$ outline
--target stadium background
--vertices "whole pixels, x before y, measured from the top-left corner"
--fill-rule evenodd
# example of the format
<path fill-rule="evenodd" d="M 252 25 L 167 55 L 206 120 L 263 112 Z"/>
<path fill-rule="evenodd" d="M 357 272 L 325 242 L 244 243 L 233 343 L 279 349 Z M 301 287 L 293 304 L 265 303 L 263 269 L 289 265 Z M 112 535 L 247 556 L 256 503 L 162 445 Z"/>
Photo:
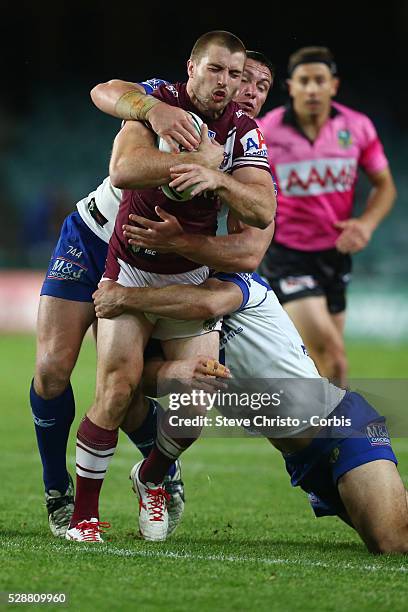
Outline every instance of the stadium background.
<path fill-rule="evenodd" d="M 245 10 L 234 7 L 219 9 L 216 4 L 183 8 L 178 3 L 169 5 L 144 4 L 142 9 L 137 3 L 55 2 L 32 3 L 27 1 L 18 4 L 8 1 L 2 3 L 1 37 L 2 93 L 0 104 L 0 203 L 2 214 L 0 233 L 0 266 L 2 270 L 25 268 L 42 270 L 46 265 L 62 220 L 74 207 L 76 201 L 87 194 L 106 176 L 111 144 L 118 127 L 118 121 L 99 112 L 90 102 L 89 91 L 95 83 L 116 77 L 137 81 L 154 75 L 177 81 L 186 78 L 185 62 L 194 41 L 201 33 L 214 28 L 228 29 L 240 36 L 249 47 L 265 52 L 277 65 L 277 79 L 264 108 L 268 110 L 286 100 L 284 84 L 287 56 L 302 45 L 316 43 L 327 45 L 334 51 L 342 81 L 338 100 L 367 113 L 373 120 L 384 143 L 400 194 L 394 211 L 377 232 L 368 248 L 355 258 L 354 277 L 350 293 L 351 303 L 348 320 L 348 333 L 356 337 L 376 337 L 394 341 L 408 338 L 407 245 L 408 224 L 406 154 L 408 142 L 408 86 L 406 78 L 406 42 L 408 31 L 408 3 L 393 0 L 381 9 L 367 9 L 363 3 L 344 2 L 329 9 L 325 3 L 313 3 L 313 9 L 306 3 L 270 5 L 272 16 L 266 19 L 262 10 Z M 359 185 L 357 203 L 361 202 L 367 187 L 363 180 Z M 2 315 L 3 324 L 10 325 L 10 320 Z"/>
<path fill-rule="evenodd" d="M 0 387 L 8 434 L 3 447 L 3 509 L 0 515 L 1 554 L 6 562 L 0 589 L 66 589 L 83 609 L 113 609 L 111 584 L 101 582 L 95 563 L 56 544 L 47 533 L 40 484 L 39 463 L 28 413 L 28 388 L 34 365 L 34 326 L 39 285 L 64 216 L 106 176 L 111 145 L 119 123 L 93 107 L 88 93 L 96 83 L 117 77 L 135 81 L 154 76 L 184 81 L 186 61 L 195 38 L 209 29 L 227 29 L 239 35 L 249 47 L 266 53 L 277 65 L 277 78 L 264 109 L 269 110 L 286 100 L 284 82 L 288 55 L 302 45 L 327 44 L 335 54 L 342 82 L 338 100 L 370 115 L 385 146 L 398 189 L 398 200 L 390 217 L 384 222 L 365 251 L 355 257 L 347 326 L 348 348 L 353 376 L 372 378 L 407 378 L 408 361 L 408 182 L 406 160 L 408 145 L 408 90 L 406 58 L 408 31 L 408 2 L 392 0 L 378 7 L 355 2 L 269 3 L 267 18 L 261 3 L 245 9 L 239 5 L 212 3 L 201 5 L 85 1 L 2 2 L 0 26 L 1 95 L 0 100 L 0 360 Z M 122 589 L 121 609 L 133 603 L 150 610 L 161 604 L 169 609 L 189 610 L 188 597 L 201 599 L 199 609 L 342 609 L 344 590 L 351 598 L 348 609 L 406 609 L 406 567 L 400 562 L 372 561 L 348 529 L 334 522 L 313 522 L 303 496 L 289 488 L 278 457 L 263 446 L 236 444 L 205 440 L 190 451 L 185 471 L 189 487 L 188 521 L 171 543 L 155 548 L 136 545 L 130 527 L 129 491 L 120 493 L 134 451 L 123 439 L 104 488 L 105 506 L 116 521 L 110 557 L 99 556 L 99 565 Z M 95 366 L 94 347 L 89 340 L 81 356 L 73 381 L 77 397 L 78 419 L 92 400 Z M 142 595 L 133 585 L 148 583 L 152 576 L 167 588 Z M 158 554 L 177 560 L 176 571 L 184 585 L 174 584 L 174 569 L 157 563 Z M 408 464 L 407 442 L 401 439 L 397 445 L 405 482 Z M 248 484 L 239 477 L 256 457 L 256 475 Z M 358 186 L 357 211 L 363 202 L 368 184 L 363 180 Z M 84 578 L 73 583 L 67 567 L 71 563 Z M 70 446 L 70 467 L 74 470 L 74 446 Z M 196 570 L 202 581 L 190 580 Z M 128 563 L 137 567 L 135 576 Z"/>

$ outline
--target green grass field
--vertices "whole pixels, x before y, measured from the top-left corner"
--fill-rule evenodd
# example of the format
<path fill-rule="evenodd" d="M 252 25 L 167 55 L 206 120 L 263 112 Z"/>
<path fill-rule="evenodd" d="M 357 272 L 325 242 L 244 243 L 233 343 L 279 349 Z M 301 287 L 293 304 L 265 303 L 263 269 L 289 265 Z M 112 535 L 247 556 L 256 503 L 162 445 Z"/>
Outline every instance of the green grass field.
<path fill-rule="evenodd" d="M 201 439 L 184 455 L 183 472 L 187 495 L 186 512 L 181 526 L 168 542 L 159 544 L 142 542 L 136 538 L 137 504 L 128 482 L 129 469 L 139 457 L 137 450 L 122 436 L 102 491 L 101 519 L 112 522 L 108 542 L 103 545 L 78 545 L 53 538 L 48 529 L 43 498 L 40 466 L 28 401 L 28 389 L 34 361 L 34 338 L 2 337 L 0 348 L 1 368 L 2 443 L 1 514 L 0 532 L 2 565 L 0 592 L 66 592 L 69 608 L 81 610 L 166 610 L 170 612 L 218 610 L 407 610 L 408 560 L 400 556 L 376 557 L 369 555 L 355 534 L 336 518 L 314 519 L 304 494 L 290 487 L 280 456 L 262 439 Z M 348 345 L 353 377 L 406 377 L 408 369 L 408 346 Z M 77 401 L 77 418 L 73 431 L 93 397 L 95 360 L 92 342 L 88 341 L 84 346 L 73 380 Z M 408 440 L 396 440 L 394 444 L 404 481 L 408 483 Z M 74 434 L 69 447 L 69 464 L 74 474 Z M 60 606 L 45 606 L 55 610 Z"/>

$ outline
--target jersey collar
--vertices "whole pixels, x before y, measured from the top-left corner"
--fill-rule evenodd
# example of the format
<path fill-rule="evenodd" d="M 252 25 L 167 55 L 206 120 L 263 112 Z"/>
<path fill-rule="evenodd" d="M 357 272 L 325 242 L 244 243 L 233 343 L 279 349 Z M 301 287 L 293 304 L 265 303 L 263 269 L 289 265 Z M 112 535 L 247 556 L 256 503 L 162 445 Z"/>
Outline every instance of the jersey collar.
<path fill-rule="evenodd" d="M 297 121 L 295 111 L 294 113 L 293 104 L 291 100 L 284 106 L 285 110 L 283 115 L 282 124 L 289 125 L 298 131 L 301 135 L 309 140 L 300 127 Z M 331 106 L 329 118 L 332 119 L 339 115 L 340 111 L 332 105 Z"/>

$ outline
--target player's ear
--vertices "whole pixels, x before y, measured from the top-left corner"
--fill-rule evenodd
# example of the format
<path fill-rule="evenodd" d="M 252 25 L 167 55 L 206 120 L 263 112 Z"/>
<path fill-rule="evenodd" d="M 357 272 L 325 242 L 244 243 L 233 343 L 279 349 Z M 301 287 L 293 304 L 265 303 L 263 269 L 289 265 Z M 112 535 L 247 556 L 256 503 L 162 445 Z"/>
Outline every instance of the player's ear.
<path fill-rule="evenodd" d="M 333 77 L 332 82 L 332 95 L 333 97 L 337 95 L 338 90 L 340 83 L 340 79 L 337 77 Z"/>
<path fill-rule="evenodd" d="M 288 78 L 285 82 L 286 86 L 286 89 L 289 95 L 291 96 L 292 94 L 291 90 L 292 80 Z"/>
<path fill-rule="evenodd" d="M 190 58 L 187 62 L 187 72 L 190 79 L 194 74 L 194 64 L 192 60 Z"/>

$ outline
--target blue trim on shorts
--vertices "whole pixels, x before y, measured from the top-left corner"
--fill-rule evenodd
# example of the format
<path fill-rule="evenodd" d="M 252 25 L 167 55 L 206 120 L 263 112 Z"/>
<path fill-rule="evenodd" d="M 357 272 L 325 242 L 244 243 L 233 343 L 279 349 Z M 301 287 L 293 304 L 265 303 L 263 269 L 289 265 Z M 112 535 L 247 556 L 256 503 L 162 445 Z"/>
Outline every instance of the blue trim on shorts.
<path fill-rule="evenodd" d="M 49 266 L 39 295 L 47 295 L 63 299 L 84 302 L 92 302 L 92 295 L 96 289 L 100 279 L 103 275 L 108 248 L 108 244 L 96 235 L 84 222 L 76 210 L 68 216 L 64 221 L 58 241 L 51 257 Z"/>
<path fill-rule="evenodd" d="M 374 408 L 358 393 L 347 392 L 343 400 L 328 417 L 348 415 L 352 422 L 352 427 L 327 427 L 304 449 L 300 452 L 284 456 L 286 468 L 291 478 L 291 486 L 299 486 L 309 494 L 309 499 L 316 516 L 333 515 L 345 516 L 346 512 L 337 489 L 337 483 L 340 477 L 356 467 L 378 460 L 388 460 L 396 464 L 398 463 L 392 448 L 384 417 L 380 416 Z"/>

